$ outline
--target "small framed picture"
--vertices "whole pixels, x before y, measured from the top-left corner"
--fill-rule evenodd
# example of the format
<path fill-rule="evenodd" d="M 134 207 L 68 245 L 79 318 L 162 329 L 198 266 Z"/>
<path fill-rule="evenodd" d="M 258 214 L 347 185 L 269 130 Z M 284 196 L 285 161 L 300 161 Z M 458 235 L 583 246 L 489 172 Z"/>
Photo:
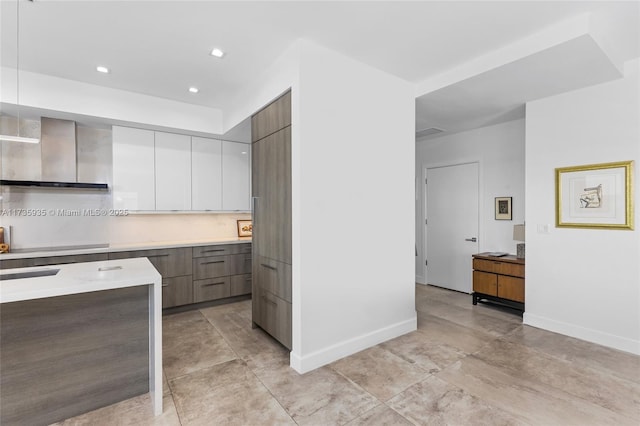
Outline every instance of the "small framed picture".
<path fill-rule="evenodd" d="M 252 221 L 250 220 L 237 220 L 238 236 L 241 237 L 251 237 L 252 235 Z"/>
<path fill-rule="evenodd" d="M 633 230 L 633 193 L 632 189 L 633 161 L 620 162 L 556 168 L 556 227 Z"/>
<path fill-rule="evenodd" d="M 512 197 L 495 197 L 495 220 L 512 220 Z"/>

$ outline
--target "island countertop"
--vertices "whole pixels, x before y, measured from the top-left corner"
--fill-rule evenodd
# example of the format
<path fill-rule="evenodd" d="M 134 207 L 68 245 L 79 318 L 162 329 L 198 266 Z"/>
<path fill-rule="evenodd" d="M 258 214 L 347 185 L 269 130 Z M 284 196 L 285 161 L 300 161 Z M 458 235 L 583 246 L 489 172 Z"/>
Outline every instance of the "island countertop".
<path fill-rule="evenodd" d="M 231 238 L 227 238 L 196 240 L 184 240 L 154 241 L 118 244 L 108 244 L 97 246 L 86 246 L 55 248 L 36 248 L 25 251 L 19 249 L 14 252 L 0 254 L 0 262 L 4 260 L 23 259 L 45 257 L 75 255 L 116 252 L 140 250 L 147 250 L 186 247 L 194 247 L 212 245 L 221 245 L 230 244 L 251 243 L 251 237 L 235 237 Z"/>
<path fill-rule="evenodd" d="M 0 303 L 5 303 L 74 294 L 128 287 L 147 284 L 154 284 L 161 285 L 161 276 L 146 257 L 127 259 L 57 265 L 11 269 L 1 271 L 0 276 L 17 273 L 59 269 L 58 273 L 54 275 L 28 278 L 8 279 L 0 281 Z"/>

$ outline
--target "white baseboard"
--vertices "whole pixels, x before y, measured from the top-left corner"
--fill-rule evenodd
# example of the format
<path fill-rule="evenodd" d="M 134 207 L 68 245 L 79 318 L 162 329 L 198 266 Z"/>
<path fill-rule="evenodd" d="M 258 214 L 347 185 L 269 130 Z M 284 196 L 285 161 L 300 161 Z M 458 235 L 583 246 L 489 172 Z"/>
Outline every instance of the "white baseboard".
<path fill-rule="evenodd" d="M 539 316 L 525 312 L 523 316 L 523 323 L 527 325 L 565 335 L 630 353 L 640 356 L 640 341 L 635 340 L 583 327 L 573 324 L 563 322 Z"/>
<path fill-rule="evenodd" d="M 413 318 L 348 340 L 311 353 L 307 355 L 301 356 L 292 351 L 290 355 L 290 366 L 298 372 L 302 374 L 310 371 L 383 342 L 416 330 L 417 328 L 417 317 L 415 314 Z"/>

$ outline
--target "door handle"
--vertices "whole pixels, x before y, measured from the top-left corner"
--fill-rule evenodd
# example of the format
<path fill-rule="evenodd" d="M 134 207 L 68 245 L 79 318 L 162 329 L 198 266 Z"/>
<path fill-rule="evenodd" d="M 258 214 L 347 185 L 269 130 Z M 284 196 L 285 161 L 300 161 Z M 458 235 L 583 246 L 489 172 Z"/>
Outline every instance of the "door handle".
<path fill-rule="evenodd" d="M 471 237 L 473 238 L 469 238 L 465 239 L 465 241 L 472 242 L 477 242 L 477 238 L 475 237 Z"/>

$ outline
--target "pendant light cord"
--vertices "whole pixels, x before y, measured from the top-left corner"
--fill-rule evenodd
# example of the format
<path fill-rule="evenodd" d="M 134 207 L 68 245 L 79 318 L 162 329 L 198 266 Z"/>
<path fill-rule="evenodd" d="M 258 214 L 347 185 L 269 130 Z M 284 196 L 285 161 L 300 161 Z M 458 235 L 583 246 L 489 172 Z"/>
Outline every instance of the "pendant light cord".
<path fill-rule="evenodd" d="M 17 115 L 17 132 L 18 138 L 20 135 L 20 95 L 20 31 L 20 0 L 16 0 L 16 19 L 17 17 L 16 26 L 16 93 Z"/>

